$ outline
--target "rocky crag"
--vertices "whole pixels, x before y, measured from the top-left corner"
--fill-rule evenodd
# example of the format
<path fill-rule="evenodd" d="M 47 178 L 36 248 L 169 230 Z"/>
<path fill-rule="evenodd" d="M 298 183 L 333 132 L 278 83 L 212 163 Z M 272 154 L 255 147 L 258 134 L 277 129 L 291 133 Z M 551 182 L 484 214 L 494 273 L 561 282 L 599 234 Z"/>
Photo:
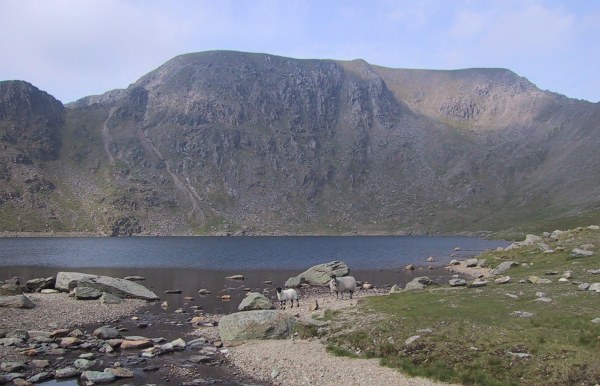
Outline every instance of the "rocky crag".
<path fill-rule="evenodd" d="M 299 60 L 263 54 L 216 51 L 178 56 L 125 88 L 65 105 L 24 81 L 0 81 L 0 230 L 12 232 L 80 232 L 113 235 L 154 234 L 253 234 L 452 233 L 515 228 L 519 230 L 591 222 L 600 217 L 600 105 L 544 91 L 507 69 L 471 69 L 452 71 L 388 69 L 361 61 Z"/>

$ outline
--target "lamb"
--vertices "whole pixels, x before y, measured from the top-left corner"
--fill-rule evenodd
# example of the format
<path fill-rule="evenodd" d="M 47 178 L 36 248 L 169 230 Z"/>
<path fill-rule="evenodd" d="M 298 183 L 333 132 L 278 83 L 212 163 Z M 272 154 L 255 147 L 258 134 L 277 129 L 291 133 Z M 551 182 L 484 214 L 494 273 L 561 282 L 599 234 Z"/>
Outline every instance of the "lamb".
<path fill-rule="evenodd" d="M 357 287 L 356 280 L 354 277 L 350 276 L 342 277 L 338 277 L 334 274 L 332 274 L 330 284 L 331 291 L 336 293 L 336 299 L 340 299 L 338 296 L 340 292 L 343 300 L 343 293 L 348 291 L 350 295 L 350 299 L 352 299 L 353 294 Z"/>
<path fill-rule="evenodd" d="M 294 300 L 296 300 L 297 307 L 299 307 L 298 294 L 296 290 L 291 288 L 289 289 L 285 289 L 285 290 L 280 287 L 276 287 L 277 293 L 277 297 L 280 302 L 280 308 L 285 309 L 286 307 L 286 302 L 289 300 L 291 303 L 291 308 L 293 308 Z"/>

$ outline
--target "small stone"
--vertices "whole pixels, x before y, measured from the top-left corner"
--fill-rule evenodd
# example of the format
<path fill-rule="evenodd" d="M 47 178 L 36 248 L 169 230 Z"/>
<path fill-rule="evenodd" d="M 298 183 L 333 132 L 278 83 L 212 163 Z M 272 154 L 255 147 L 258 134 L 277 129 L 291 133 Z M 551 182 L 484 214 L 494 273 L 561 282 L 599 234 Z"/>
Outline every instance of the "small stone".
<path fill-rule="evenodd" d="M 595 269 L 597 270 L 587 270 L 587 273 L 590 274 L 597 275 L 595 274 L 600 274 L 600 269 Z"/>
<path fill-rule="evenodd" d="M 211 291 L 207 289 L 200 289 L 199 291 L 198 289 L 198 294 L 201 295 L 206 295 L 211 293 Z"/>
<path fill-rule="evenodd" d="M 181 294 L 182 292 L 182 290 L 180 289 L 173 289 L 171 290 L 167 290 L 163 292 L 166 294 Z"/>
<path fill-rule="evenodd" d="M 591 291 L 600 292 L 600 283 L 593 283 L 589 286 L 588 290 Z"/>
<path fill-rule="evenodd" d="M 467 281 L 461 278 L 456 278 L 454 279 L 450 279 L 449 281 L 449 285 L 452 287 L 465 286 L 467 285 Z"/>
<path fill-rule="evenodd" d="M 178 339 L 172 341 L 171 343 L 175 349 L 181 349 L 181 350 L 185 349 L 187 345 L 185 341 L 182 338 L 178 338 Z"/>
<path fill-rule="evenodd" d="M 243 280 L 245 279 L 244 275 L 238 274 L 235 275 L 227 276 L 226 279 L 233 280 Z"/>
<path fill-rule="evenodd" d="M 123 340 L 121 343 L 120 348 L 123 349 L 140 349 L 150 347 L 154 344 L 153 343 L 152 341 L 148 339 L 143 339 L 145 340 Z"/>
<path fill-rule="evenodd" d="M 82 343 L 82 340 L 78 339 L 80 338 L 72 337 L 66 337 L 61 339 L 60 344 L 61 347 L 66 348 L 76 346 Z"/>
<path fill-rule="evenodd" d="M 133 370 L 123 367 L 118 367 L 108 368 L 104 369 L 104 372 L 108 372 L 113 374 L 116 378 L 133 378 L 134 374 Z"/>
<path fill-rule="evenodd" d="M 225 294 L 227 295 L 223 295 L 218 298 L 221 300 L 222 300 L 226 301 L 231 300 L 231 295 Z"/>
<path fill-rule="evenodd" d="M 535 300 L 535 301 L 548 303 L 552 302 L 552 299 L 547 297 L 540 297 L 536 299 Z"/>
<path fill-rule="evenodd" d="M 582 283 L 578 285 L 577 289 L 580 291 L 587 291 L 589 289 L 590 285 L 589 283 Z"/>
<path fill-rule="evenodd" d="M 478 264 L 478 259 L 474 258 L 470 259 L 468 259 L 464 261 L 465 266 L 468 267 L 476 267 Z"/>
<path fill-rule="evenodd" d="M 413 270 L 415 269 L 414 265 L 410 264 L 406 266 L 405 266 L 404 270 Z"/>
<path fill-rule="evenodd" d="M 563 283 L 569 283 L 569 280 L 567 278 L 561 277 L 563 278 L 559 278 L 558 282 Z"/>
<path fill-rule="evenodd" d="M 481 279 L 477 279 L 467 286 L 470 288 L 476 288 L 480 287 L 487 286 L 488 282 L 488 281 Z"/>
<path fill-rule="evenodd" d="M 575 258 L 582 257 L 589 257 L 594 255 L 594 252 L 592 251 L 582 249 L 578 248 L 576 248 L 571 251 L 570 256 Z"/>
<path fill-rule="evenodd" d="M 49 366 L 50 364 L 51 363 L 47 360 L 43 360 L 41 359 L 39 360 L 32 360 L 30 363 L 33 367 L 38 368 L 44 368 Z"/>
<path fill-rule="evenodd" d="M 211 361 L 213 359 L 209 356 L 203 355 L 194 355 L 190 357 L 187 360 L 193 363 L 206 363 Z"/>
<path fill-rule="evenodd" d="M 534 316 L 534 314 L 530 312 L 522 311 L 514 311 L 509 315 L 514 316 L 515 316 L 523 318 L 529 318 Z"/>
<path fill-rule="evenodd" d="M 92 384 L 105 383 L 111 383 L 117 379 L 115 375 L 109 372 L 102 371 L 94 371 L 88 370 L 83 372 L 81 376 L 81 380 L 86 381 L 92 382 Z"/>
<path fill-rule="evenodd" d="M 496 284 L 505 284 L 509 282 L 510 282 L 511 279 L 510 276 L 504 276 L 499 278 L 498 278 L 494 280 Z"/>
<path fill-rule="evenodd" d="M 434 257 L 430 256 L 431 257 L 428 257 L 426 261 L 429 262 L 433 262 L 435 261 Z"/>
<path fill-rule="evenodd" d="M 405 340 L 404 344 L 407 346 L 411 345 L 411 344 L 420 339 L 421 339 L 421 336 L 419 335 L 415 335 L 410 337 Z"/>
<path fill-rule="evenodd" d="M 34 383 L 38 383 L 49 379 L 52 378 L 52 374 L 48 372 L 41 372 L 39 373 L 34 375 L 28 378 L 27 379 L 28 382 Z"/>
<path fill-rule="evenodd" d="M 90 368 L 95 365 L 95 363 L 97 362 L 86 359 L 76 359 L 73 364 L 75 367 L 76 368 L 80 370 L 86 370 Z"/>
<path fill-rule="evenodd" d="M 460 261 L 456 260 L 457 259 L 452 259 L 449 263 L 449 265 L 460 265 Z"/>
<path fill-rule="evenodd" d="M 271 372 L 270 377 L 271 375 L 271 379 L 275 379 L 280 375 L 280 371 L 276 369 L 273 369 Z"/>
<path fill-rule="evenodd" d="M 591 321 L 591 322 L 596 324 L 600 324 L 600 317 L 598 318 L 596 318 Z"/>
<path fill-rule="evenodd" d="M 93 335 L 102 340 L 115 339 L 119 337 L 120 333 L 118 329 L 108 326 L 98 327 L 95 331 L 94 329 Z"/>
<path fill-rule="evenodd" d="M 54 375 L 56 379 L 62 379 L 71 378 L 75 377 L 79 375 L 79 371 L 76 368 L 72 367 L 65 367 L 67 368 L 58 369 L 55 371 L 55 375 Z"/>
<path fill-rule="evenodd" d="M 17 372 L 21 371 L 25 369 L 25 362 L 18 362 L 14 361 L 16 362 L 2 362 L 0 365 L 0 369 L 1 371 L 10 373 Z"/>

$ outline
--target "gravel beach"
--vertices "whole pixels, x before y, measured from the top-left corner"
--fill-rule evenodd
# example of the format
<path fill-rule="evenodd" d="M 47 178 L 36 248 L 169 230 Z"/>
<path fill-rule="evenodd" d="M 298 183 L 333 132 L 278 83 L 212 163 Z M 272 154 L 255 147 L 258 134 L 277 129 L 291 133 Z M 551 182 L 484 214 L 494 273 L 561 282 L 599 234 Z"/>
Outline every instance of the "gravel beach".
<path fill-rule="evenodd" d="M 297 339 L 273 340 L 250 341 L 237 345 L 228 346 L 228 361 L 245 375 L 260 380 L 263 385 L 329 385 L 340 384 L 348 386 L 353 385 L 389 385 L 404 386 L 448 385 L 421 378 L 408 377 L 393 369 L 380 366 L 378 359 L 355 359 L 335 356 L 327 352 L 324 344 L 317 339 L 306 340 Z M 360 300 L 366 296 L 384 295 L 388 290 L 364 290 L 357 292 L 351 301 L 347 294 L 344 300 L 338 300 L 326 289 L 314 287 L 301 291 L 300 307 L 288 308 L 284 311 L 298 318 L 308 318 L 314 313 L 308 308 L 318 302 L 320 313 L 327 309 L 332 310 L 355 307 Z"/>
<path fill-rule="evenodd" d="M 2 308 L 0 315 L 0 331 L 31 330 L 51 330 L 77 327 L 90 324 L 108 322 L 131 315 L 146 308 L 149 302 L 136 299 L 125 299 L 119 304 L 103 304 L 98 301 L 81 301 L 69 296 L 65 293 L 47 294 L 31 293 L 26 295 L 36 306 L 31 309 Z M 26 359 L 13 348 L 0 346 L 0 358 L 6 359 Z"/>

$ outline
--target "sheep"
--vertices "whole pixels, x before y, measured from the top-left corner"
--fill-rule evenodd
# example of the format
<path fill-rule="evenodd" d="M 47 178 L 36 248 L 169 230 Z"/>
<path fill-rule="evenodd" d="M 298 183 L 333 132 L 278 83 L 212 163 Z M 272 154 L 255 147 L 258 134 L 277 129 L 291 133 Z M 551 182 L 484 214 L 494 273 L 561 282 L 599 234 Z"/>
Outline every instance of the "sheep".
<path fill-rule="evenodd" d="M 331 275 L 330 287 L 331 291 L 336 293 L 336 299 L 340 299 L 338 296 L 340 292 L 343 300 L 343 293 L 348 291 L 350 295 L 350 299 L 352 299 L 353 294 L 357 287 L 356 280 L 354 277 L 350 276 L 342 277 L 338 277 L 334 274 Z"/>
<path fill-rule="evenodd" d="M 296 290 L 291 288 L 289 289 L 282 289 L 282 287 L 278 287 L 276 288 L 277 292 L 277 297 L 280 302 L 280 309 L 285 309 L 286 307 L 286 302 L 289 300 L 291 303 L 291 308 L 293 308 L 294 300 L 296 300 L 297 307 L 299 307 L 298 294 Z"/>

